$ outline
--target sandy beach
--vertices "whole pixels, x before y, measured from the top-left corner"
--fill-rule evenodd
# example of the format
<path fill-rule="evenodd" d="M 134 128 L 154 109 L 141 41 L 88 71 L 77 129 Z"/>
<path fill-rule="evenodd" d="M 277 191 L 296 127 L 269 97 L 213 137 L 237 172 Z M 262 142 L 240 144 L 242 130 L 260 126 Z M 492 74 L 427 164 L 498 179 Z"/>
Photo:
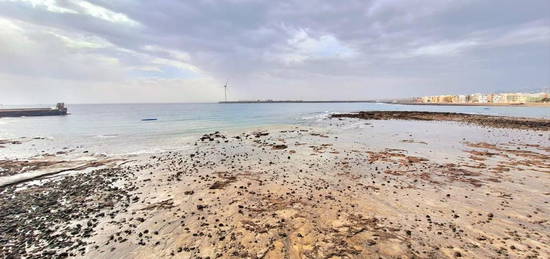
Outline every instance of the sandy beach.
<path fill-rule="evenodd" d="M 64 154 L 0 161 L 0 252 L 2 258 L 80 257 L 85 258 L 438 258 L 547 258 L 550 253 L 550 134 L 544 120 L 539 126 L 503 127 L 491 123 L 477 124 L 462 120 L 432 120 L 376 119 L 358 116 L 341 116 L 326 119 L 313 126 L 290 125 L 234 131 L 210 132 L 198 137 L 186 149 L 160 153 L 110 157 L 93 154 L 77 159 Z M 17 144 L 7 140 L 0 143 L 6 147 Z"/>

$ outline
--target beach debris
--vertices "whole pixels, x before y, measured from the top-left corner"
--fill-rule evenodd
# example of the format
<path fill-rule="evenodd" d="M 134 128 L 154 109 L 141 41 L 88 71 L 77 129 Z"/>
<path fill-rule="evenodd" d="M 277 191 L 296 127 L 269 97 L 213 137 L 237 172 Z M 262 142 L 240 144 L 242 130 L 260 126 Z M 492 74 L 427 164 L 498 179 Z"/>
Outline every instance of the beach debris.
<path fill-rule="evenodd" d="M 288 148 L 288 146 L 284 144 L 274 144 L 276 145 L 272 145 L 272 149 L 275 150 L 280 150 Z"/>

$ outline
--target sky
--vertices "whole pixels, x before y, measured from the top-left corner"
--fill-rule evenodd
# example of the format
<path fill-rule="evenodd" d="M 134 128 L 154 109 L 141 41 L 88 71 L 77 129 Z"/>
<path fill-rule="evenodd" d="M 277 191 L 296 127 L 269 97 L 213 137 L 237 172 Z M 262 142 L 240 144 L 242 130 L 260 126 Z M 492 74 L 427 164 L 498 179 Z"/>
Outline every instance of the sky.
<path fill-rule="evenodd" d="M 279 1 L 241 0 L 0 0 L 0 104 L 95 103 L 178 102 L 214 102 L 224 99 L 223 85 L 228 81 L 228 100 L 282 99 L 305 100 L 356 100 L 394 98 L 442 94 L 458 94 L 518 91 L 550 87 L 550 0 L 339 0 L 283 0 Z"/>

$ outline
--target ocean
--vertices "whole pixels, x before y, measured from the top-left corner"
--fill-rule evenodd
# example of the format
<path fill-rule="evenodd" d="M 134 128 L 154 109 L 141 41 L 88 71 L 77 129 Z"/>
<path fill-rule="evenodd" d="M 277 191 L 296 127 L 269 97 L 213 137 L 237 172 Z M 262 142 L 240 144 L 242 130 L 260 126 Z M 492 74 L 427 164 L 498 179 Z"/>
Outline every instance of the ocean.
<path fill-rule="evenodd" d="M 210 103 L 196 104 L 183 103 L 179 104 L 76 104 L 68 105 L 70 115 L 66 116 L 7 118 L 0 118 L 0 139 L 20 140 L 22 145 L 9 145 L 0 149 L 0 158 L 26 157 L 33 155 L 66 151 L 81 153 L 127 154 L 182 149 L 199 135 L 210 132 L 234 130 L 277 125 L 311 125 L 331 113 L 340 112 L 350 112 L 366 110 L 402 110 L 458 112 L 479 114 L 550 118 L 550 109 L 546 107 L 423 106 L 369 103 L 270 103 L 248 104 L 224 104 Z M 146 121 L 143 119 L 156 119 Z"/>

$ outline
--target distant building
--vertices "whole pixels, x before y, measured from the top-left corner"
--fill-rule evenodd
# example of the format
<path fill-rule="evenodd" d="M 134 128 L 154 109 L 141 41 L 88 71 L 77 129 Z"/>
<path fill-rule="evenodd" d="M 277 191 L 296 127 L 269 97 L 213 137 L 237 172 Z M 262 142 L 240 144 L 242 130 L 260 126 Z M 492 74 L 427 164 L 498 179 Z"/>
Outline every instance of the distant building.
<path fill-rule="evenodd" d="M 546 98 L 548 98 L 548 93 L 540 92 L 542 93 L 539 93 L 525 94 L 525 101 L 528 102 L 540 102 L 544 100 Z"/>
<path fill-rule="evenodd" d="M 453 103 L 453 96 L 451 95 L 442 95 L 444 96 L 440 96 L 440 102 L 443 103 Z"/>
<path fill-rule="evenodd" d="M 415 99 L 416 102 L 421 103 L 488 103 L 503 104 L 512 103 L 510 104 L 518 103 L 537 102 L 541 102 L 550 100 L 549 93 L 542 92 L 540 93 L 510 93 L 488 94 L 484 94 L 478 93 L 467 95 L 447 95 L 429 96 L 419 97 Z"/>
<path fill-rule="evenodd" d="M 479 103 L 479 97 L 482 95 L 478 93 L 477 94 L 473 94 L 469 95 L 469 101 L 467 102 L 472 103 Z"/>
<path fill-rule="evenodd" d="M 490 102 L 493 103 L 497 103 L 495 104 L 501 103 L 505 103 L 505 97 L 501 94 L 492 94 L 491 97 Z"/>
<path fill-rule="evenodd" d="M 481 94 L 479 97 L 479 103 L 488 103 L 488 96 L 486 95 Z"/>
<path fill-rule="evenodd" d="M 525 103 L 526 101 L 526 96 L 520 93 L 508 93 L 510 94 L 506 94 L 506 102 L 509 103 Z"/>

